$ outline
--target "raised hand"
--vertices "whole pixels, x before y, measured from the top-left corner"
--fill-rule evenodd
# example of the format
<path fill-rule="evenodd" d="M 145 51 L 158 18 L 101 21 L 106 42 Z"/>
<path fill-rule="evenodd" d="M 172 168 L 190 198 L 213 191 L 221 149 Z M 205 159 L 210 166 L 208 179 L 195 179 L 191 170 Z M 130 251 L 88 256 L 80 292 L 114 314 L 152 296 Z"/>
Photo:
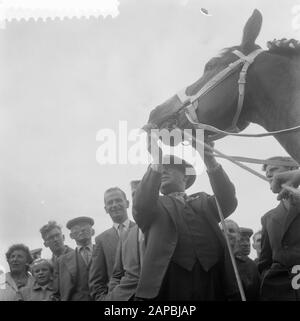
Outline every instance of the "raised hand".
<path fill-rule="evenodd" d="M 162 162 L 162 157 L 163 155 L 162 150 L 159 145 L 158 142 L 159 138 L 153 133 L 149 132 L 147 136 L 147 149 L 149 153 L 150 153 L 153 159 L 153 163 L 156 164 L 161 164 Z"/>
<path fill-rule="evenodd" d="M 288 198 L 289 194 L 289 192 L 287 188 L 286 187 L 288 186 L 296 188 L 300 185 L 300 170 L 291 170 L 293 171 L 289 171 L 276 174 L 273 176 L 271 184 L 271 188 L 274 193 L 278 193 L 277 199 L 280 200 L 286 198 Z M 285 187 L 282 186 L 284 185 Z"/>

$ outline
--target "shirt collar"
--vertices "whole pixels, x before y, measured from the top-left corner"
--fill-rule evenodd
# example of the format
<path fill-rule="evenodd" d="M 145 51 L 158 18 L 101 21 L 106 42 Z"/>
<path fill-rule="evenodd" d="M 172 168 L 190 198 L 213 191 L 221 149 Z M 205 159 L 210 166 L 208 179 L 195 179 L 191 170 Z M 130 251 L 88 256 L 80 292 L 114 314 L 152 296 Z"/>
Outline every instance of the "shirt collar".
<path fill-rule="evenodd" d="M 122 223 L 120 223 L 124 225 L 126 231 L 127 230 L 129 229 L 130 221 L 131 220 L 127 219 Z M 117 230 L 115 231 L 118 231 L 118 228 L 120 224 L 118 223 L 113 223 L 113 227 Z"/>
<path fill-rule="evenodd" d="M 187 194 L 184 192 L 173 192 L 169 194 L 168 195 L 168 196 L 179 200 L 180 201 L 184 203 L 187 197 Z"/>
<path fill-rule="evenodd" d="M 43 286 L 39 285 L 36 281 L 33 286 L 33 290 L 39 290 L 41 289 L 53 291 L 54 288 L 53 287 L 52 281 L 49 282 L 49 283 Z"/>
<path fill-rule="evenodd" d="M 84 246 L 78 245 L 77 248 L 79 252 L 82 248 L 88 248 L 90 251 L 91 253 L 93 251 L 93 247 L 92 243 L 89 244 Z"/>
<path fill-rule="evenodd" d="M 52 256 L 53 259 L 57 259 L 58 257 L 63 255 L 67 253 L 69 251 L 69 247 L 66 245 L 64 245 L 64 249 L 62 253 L 58 256 L 53 253 Z"/>

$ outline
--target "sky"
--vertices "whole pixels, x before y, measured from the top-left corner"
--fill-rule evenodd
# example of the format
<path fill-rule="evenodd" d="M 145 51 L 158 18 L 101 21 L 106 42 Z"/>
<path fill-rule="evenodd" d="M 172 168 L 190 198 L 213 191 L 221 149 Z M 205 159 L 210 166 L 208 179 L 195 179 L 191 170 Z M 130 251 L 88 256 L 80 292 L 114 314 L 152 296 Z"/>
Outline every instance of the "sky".
<path fill-rule="evenodd" d="M 112 129 L 118 137 L 119 121 L 127 121 L 128 130 L 140 128 L 146 123 L 150 112 L 153 108 L 201 77 L 205 63 L 223 48 L 240 44 L 243 26 L 254 9 L 258 8 L 263 13 L 263 26 L 256 43 L 265 49 L 267 41 L 282 37 L 299 39 L 300 28 L 296 28 L 298 24 L 295 6 L 300 5 L 300 0 L 255 0 L 244 1 L 232 0 L 223 1 L 177 0 L 120 0 L 119 14 L 113 18 L 68 19 L 51 21 L 14 21 L 7 23 L 5 29 L 0 29 L 0 178 L 0 265 L 6 266 L 5 253 L 10 245 L 22 242 L 32 249 L 43 247 L 43 257 L 50 257 L 50 251 L 44 248 L 38 229 L 52 219 L 62 225 L 67 245 L 74 246 L 65 226 L 69 219 L 82 215 L 94 217 L 96 235 L 113 225 L 104 208 L 103 194 L 106 188 L 119 185 L 127 194 L 131 202 L 129 181 L 141 178 L 147 169 L 147 164 L 100 164 L 96 154 L 102 142 L 98 138 L 102 129 Z M 253 228 L 254 232 L 259 229 L 261 216 L 277 204 L 276 195 L 272 194 L 267 183 L 225 160 L 219 160 L 235 186 L 239 205 L 230 218 L 237 221 L 240 226 Z M 215 147 L 225 154 L 263 159 L 276 155 L 287 155 L 274 138 L 238 138 L 228 137 L 217 141 Z M 197 180 L 187 193 L 202 191 L 212 193 L 207 176 L 199 162 Z M 263 128 L 252 124 L 244 131 L 250 133 L 264 132 Z M 202 15 L 200 8 L 206 8 L 211 16 Z M 261 165 L 250 165 L 255 169 L 261 172 Z"/>

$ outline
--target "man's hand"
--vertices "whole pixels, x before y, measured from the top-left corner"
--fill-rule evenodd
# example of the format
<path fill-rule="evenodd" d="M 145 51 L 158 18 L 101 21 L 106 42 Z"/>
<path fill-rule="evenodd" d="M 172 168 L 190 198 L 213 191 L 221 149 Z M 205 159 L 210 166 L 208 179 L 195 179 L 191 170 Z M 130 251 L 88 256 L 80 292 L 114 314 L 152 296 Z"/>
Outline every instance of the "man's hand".
<path fill-rule="evenodd" d="M 293 171 L 289 171 L 276 174 L 273 176 L 271 184 L 271 188 L 274 193 L 278 193 L 277 199 L 280 200 L 288 197 L 289 196 L 289 192 L 286 187 L 288 186 L 296 188 L 300 185 L 300 170 L 291 170 Z M 284 184 L 285 188 L 283 186 Z"/>
<path fill-rule="evenodd" d="M 290 201 L 291 204 L 297 208 L 299 208 L 300 210 L 300 190 L 296 188 L 283 184 L 283 186 L 282 186 L 286 192 L 287 194 L 288 192 L 288 197 Z"/>
<path fill-rule="evenodd" d="M 205 146 L 204 149 L 204 158 L 203 160 L 208 170 L 210 170 L 215 169 L 218 165 L 217 161 L 216 161 L 214 156 L 212 155 L 213 151 L 210 149 L 214 147 L 214 143 L 213 141 L 207 142 L 209 141 L 203 141 L 209 146 Z"/>

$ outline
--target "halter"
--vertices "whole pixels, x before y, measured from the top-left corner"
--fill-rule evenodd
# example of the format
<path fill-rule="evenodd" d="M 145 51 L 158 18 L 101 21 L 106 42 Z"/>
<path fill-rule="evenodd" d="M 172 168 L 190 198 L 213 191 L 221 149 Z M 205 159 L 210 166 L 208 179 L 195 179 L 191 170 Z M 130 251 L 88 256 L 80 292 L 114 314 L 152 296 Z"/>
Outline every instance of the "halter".
<path fill-rule="evenodd" d="M 185 95 L 186 88 L 176 94 L 180 100 L 185 106 L 185 113 L 187 118 L 192 124 L 197 125 L 198 128 L 215 132 L 215 139 L 219 138 L 227 133 L 207 124 L 200 123 L 196 112 L 199 104 L 199 99 L 203 96 L 209 92 L 239 68 L 242 63 L 243 65 L 240 73 L 238 82 L 239 94 L 237 108 L 236 112 L 233 118 L 231 126 L 227 130 L 228 132 L 237 133 L 241 131 L 237 125 L 242 109 L 244 100 L 245 92 L 246 77 L 248 69 L 258 55 L 264 51 L 263 49 L 258 49 L 246 56 L 241 52 L 237 50 L 231 51 L 240 58 L 236 62 L 231 63 L 224 69 L 218 73 L 205 84 L 195 95 L 189 96 Z"/>

